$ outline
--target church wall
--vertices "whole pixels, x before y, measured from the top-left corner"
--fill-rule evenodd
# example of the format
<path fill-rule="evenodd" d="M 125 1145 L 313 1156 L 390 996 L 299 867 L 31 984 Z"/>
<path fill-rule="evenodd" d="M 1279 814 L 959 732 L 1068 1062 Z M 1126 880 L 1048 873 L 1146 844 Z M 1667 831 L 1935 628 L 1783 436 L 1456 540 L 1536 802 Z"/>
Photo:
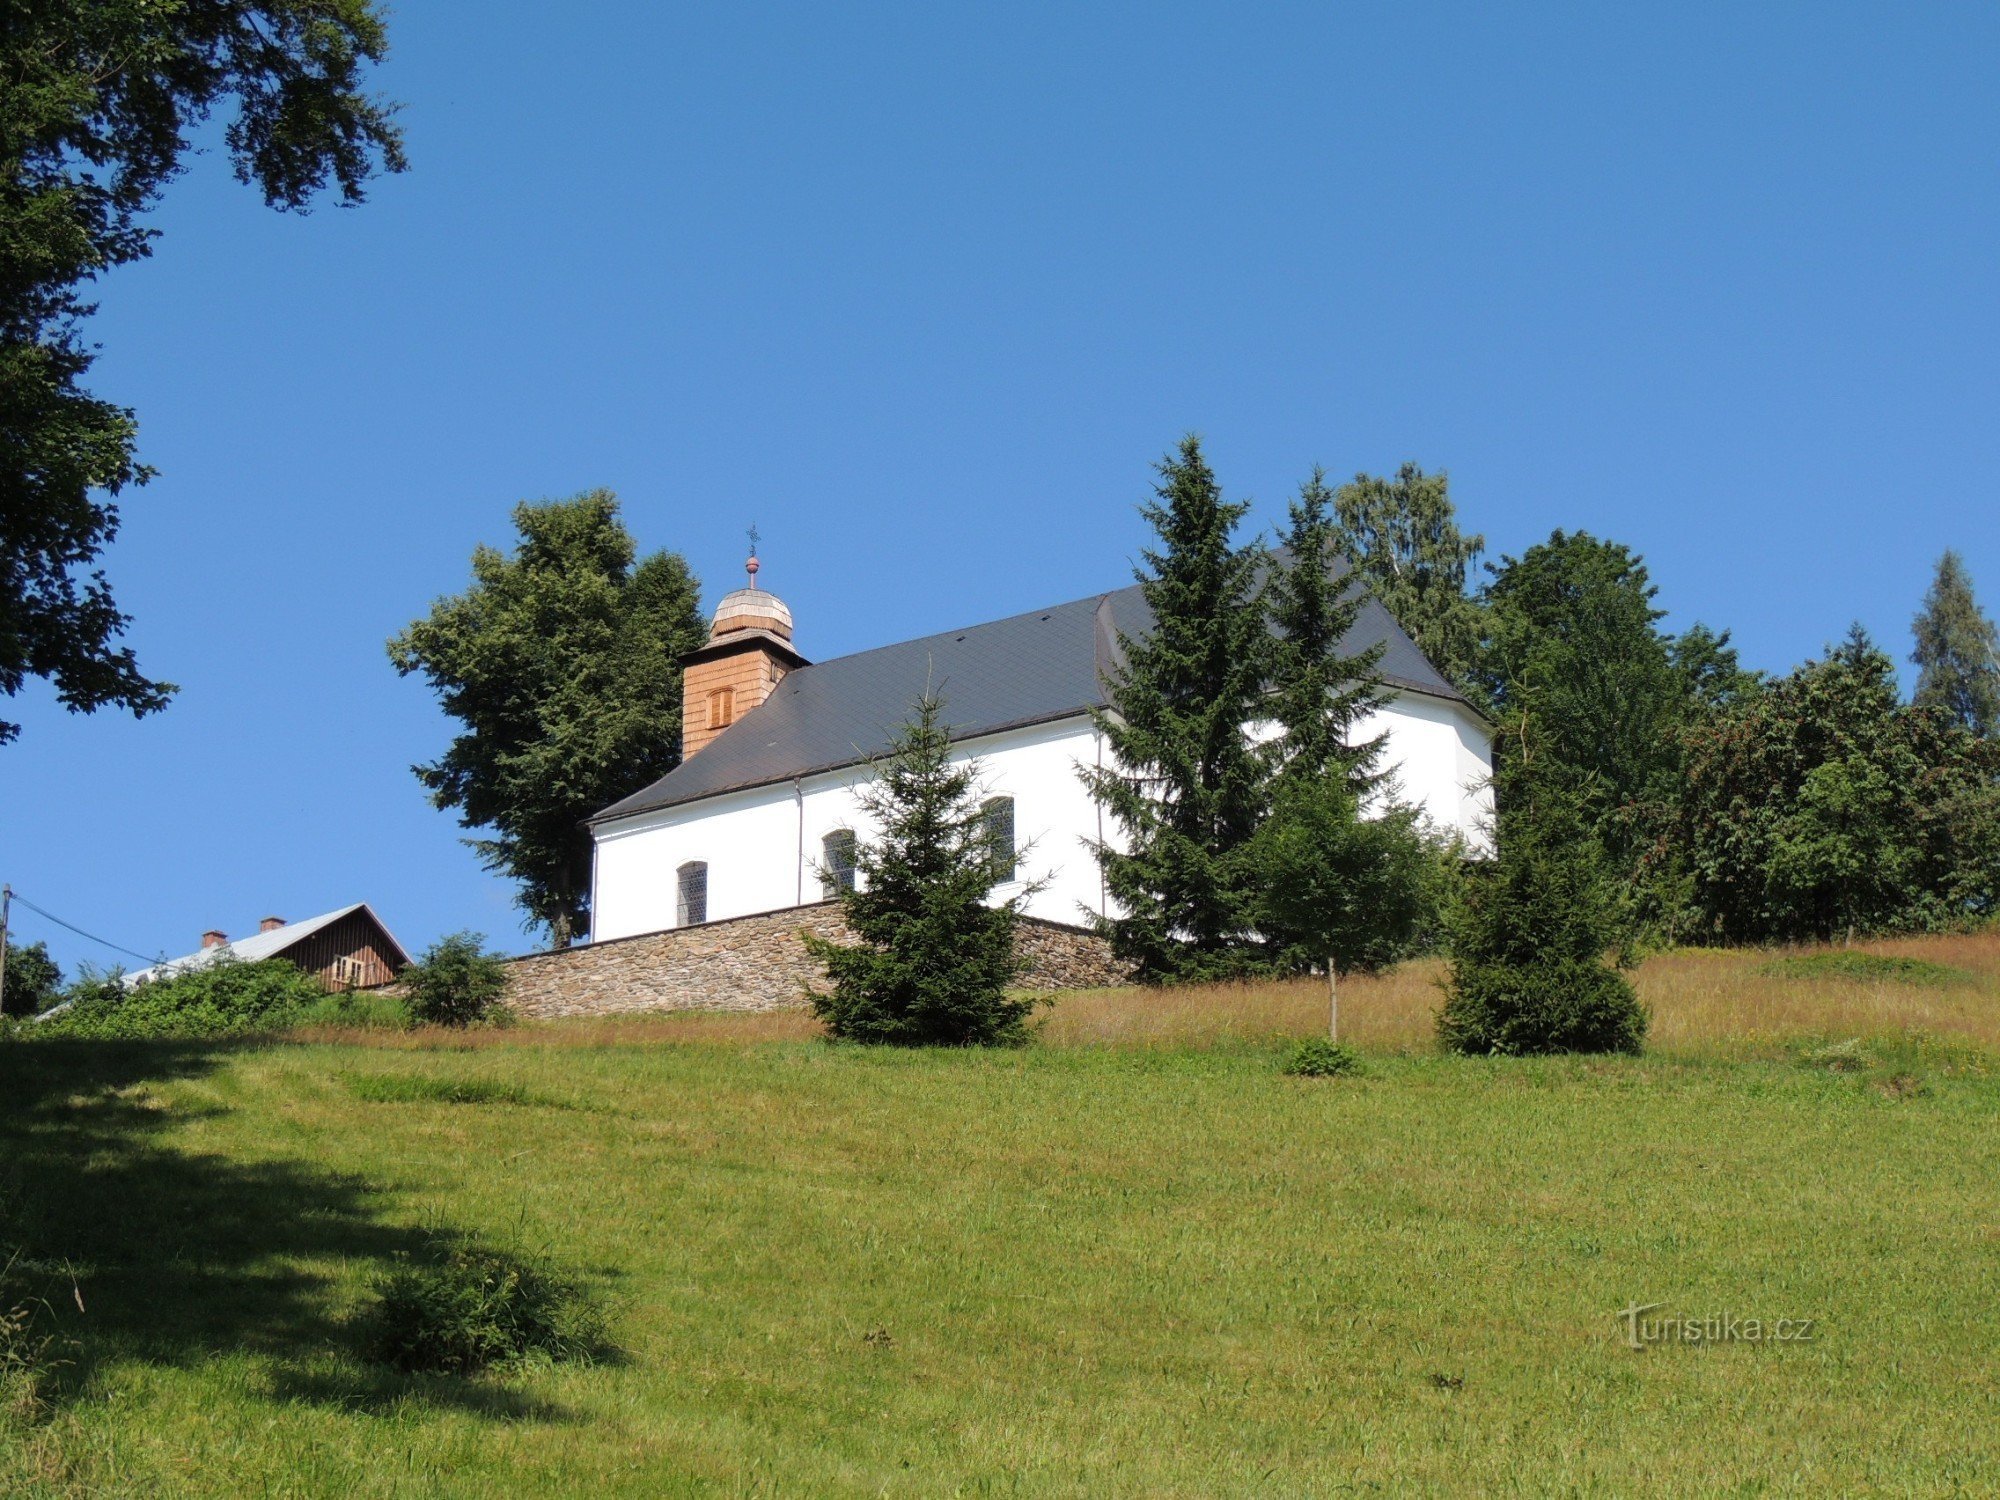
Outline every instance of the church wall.
<path fill-rule="evenodd" d="M 869 771 L 861 766 L 637 816 L 597 828 L 593 939 L 601 942 L 675 927 L 678 869 L 689 860 L 708 865 L 708 921 L 717 921 L 820 901 L 824 894 L 818 872 L 827 833 L 850 828 L 865 842 L 876 830 L 854 793 Z M 1089 720 L 1081 717 L 980 738 L 958 747 L 957 758 L 979 758 L 988 793 L 1013 797 L 1022 878 L 1046 882 L 1023 908 L 1034 917 L 1072 925 L 1108 908 L 1089 840 L 1100 834 L 1099 813 L 1076 774 L 1078 766 L 1097 763 L 1099 740 Z M 1491 810 L 1489 741 L 1482 722 L 1459 704 L 1406 694 L 1376 711 L 1363 732 L 1388 732 L 1385 762 L 1399 767 L 1403 797 L 1421 804 L 1435 824 L 1460 830 L 1480 850 L 1490 846 L 1485 826 Z M 998 888 L 996 900 L 1023 889 L 1017 884 Z"/>
<path fill-rule="evenodd" d="M 708 864 L 708 918 L 711 922 L 820 900 L 824 894 L 819 873 L 825 835 L 846 827 L 865 842 L 877 832 L 854 790 L 869 775 L 866 767 L 855 767 L 646 814 L 597 828 L 593 939 L 601 941 L 675 926 L 678 869 L 697 859 Z M 1013 797 L 1022 881 L 998 887 L 995 899 L 1005 899 L 1038 877 L 1047 883 L 1024 907 L 1028 914 L 1070 924 L 1103 907 L 1097 865 L 1082 839 L 1097 833 L 1097 811 L 1076 774 L 1076 765 L 1095 761 L 1097 739 L 1087 719 L 1073 719 L 990 736 L 959 746 L 954 759 L 979 759 L 987 794 Z"/>

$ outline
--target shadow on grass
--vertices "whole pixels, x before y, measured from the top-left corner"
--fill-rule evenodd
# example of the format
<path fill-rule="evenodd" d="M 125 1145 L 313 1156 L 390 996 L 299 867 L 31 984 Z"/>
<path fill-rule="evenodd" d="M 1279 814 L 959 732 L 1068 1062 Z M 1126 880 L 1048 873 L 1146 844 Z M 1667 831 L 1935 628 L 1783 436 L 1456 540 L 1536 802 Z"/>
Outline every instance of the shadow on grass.
<path fill-rule="evenodd" d="M 126 1360 L 186 1369 L 238 1350 L 267 1360 L 272 1398 L 374 1410 L 433 1404 L 500 1419 L 564 1419 L 561 1409 L 479 1381 L 403 1375 L 367 1363 L 348 1300 L 354 1270 L 366 1281 L 426 1247 L 425 1230 L 385 1222 L 379 1191 L 365 1180 L 297 1160 L 249 1162 L 177 1149 L 170 1138 L 194 1113 L 166 1107 L 147 1086 L 200 1078 L 218 1069 L 240 1043 L 48 1041 L 0 1045 L 0 1266 L 12 1255 L 9 1297 L 37 1305 L 37 1331 L 52 1336 L 59 1362 L 43 1389 L 55 1405 L 90 1396 L 106 1366 Z"/>

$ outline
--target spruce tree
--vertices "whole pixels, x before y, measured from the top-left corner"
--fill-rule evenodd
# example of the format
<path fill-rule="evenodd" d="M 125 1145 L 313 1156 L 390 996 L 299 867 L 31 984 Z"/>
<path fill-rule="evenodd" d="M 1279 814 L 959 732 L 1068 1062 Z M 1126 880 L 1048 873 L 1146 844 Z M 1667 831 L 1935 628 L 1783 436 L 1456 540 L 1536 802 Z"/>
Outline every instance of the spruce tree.
<path fill-rule="evenodd" d="M 1939 558 L 1933 582 L 1914 621 L 1915 649 L 1910 660 L 1921 669 L 1913 700 L 1919 705 L 1942 708 L 1967 729 L 1985 738 L 2000 734 L 2000 636 L 1993 621 L 1980 610 L 1961 557 L 1949 549 Z"/>
<path fill-rule="evenodd" d="M 1465 1053 L 1640 1052 L 1648 1018 L 1627 980 L 1604 961 L 1617 929 L 1619 901 L 1614 872 L 1600 845 L 1583 791 L 1554 767 L 1543 773 L 1524 743 L 1532 731 L 1519 719 L 1504 727 L 1517 741 L 1516 752 L 1498 778 L 1497 858 L 1473 866 L 1454 938 L 1452 974 L 1438 1019 L 1439 1037 L 1449 1049 Z"/>
<path fill-rule="evenodd" d="M 1161 542 L 1136 573 L 1155 625 L 1143 640 L 1119 635 L 1123 662 L 1107 675 L 1109 710 L 1095 715 L 1114 762 L 1082 773 L 1090 792 L 1124 837 L 1095 843 L 1108 891 L 1124 915 L 1097 921 L 1117 953 L 1145 983 L 1220 978 L 1253 972 L 1263 964 L 1264 945 L 1257 933 L 1257 877 L 1250 845 L 1267 808 L 1268 769 L 1247 731 L 1258 714 L 1270 660 L 1270 640 L 1258 586 L 1259 554 L 1236 543 L 1233 535 L 1249 506 L 1226 500 L 1193 435 L 1157 465 L 1156 499 L 1141 508 Z"/>
<path fill-rule="evenodd" d="M 855 883 L 841 894 L 843 916 L 858 941 L 848 946 L 804 933 L 805 946 L 825 965 L 831 985 L 806 994 L 813 1011 L 837 1039 L 912 1046 L 1006 1045 L 1025 1041 L 1027 1018 L 1039 1000 L 1008 995 L 1024 971 L 1014 947 L 1021 894 L 989 906 L 997 874 L 983 810 L 976 795 L 980 774 L 977 762 L 950 762 L 951 739 L 940 696 L 927 690 L 860 798 L 881 829 L 878 838 L 857 844 Z"/>
<path fill-rule="evenodd" d="M 1343 645 L 1368 596 L 1340 560 L 1324 473 L 1316 469 L 1290 508 L 1282 565 L 1273 569 L 1268 588 L 1273 638 L 1274 689 L 1268 701 L 1281 733 L 1266 744 L 1274 775 L 1271 810 L 1256 841 L 1261 896 L 1259 926 L 1284 970 L 1324 968 L 1329 981 L 1329 1032 L 1337 1038 L 1337 975 L 1381 966 L 1399 956 L 1417 925 L 1425 894 L 1427 861 L 1414 810 L 1394 803 L 1379 765 L 1383 738 L 1359 738 L 1360 723 L 1379 700 L 1380 645 L 1349 655 Z"/>

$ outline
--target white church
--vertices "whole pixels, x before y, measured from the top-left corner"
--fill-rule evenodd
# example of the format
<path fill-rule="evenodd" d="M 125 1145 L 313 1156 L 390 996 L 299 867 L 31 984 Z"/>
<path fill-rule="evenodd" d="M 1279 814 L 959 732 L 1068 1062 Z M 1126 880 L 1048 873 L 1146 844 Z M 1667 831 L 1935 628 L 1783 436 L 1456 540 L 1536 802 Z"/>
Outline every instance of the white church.
<path fill-rule="evenodd" d="M 683 761 L 672 772 L 593 817 L 592 942 L 819 903 L 853 878 L 853 848 L 875 831 L 855 794 L 929 682 L 941 692 L 957 755 L 979 761 L 989 825 L 1000 850 L 1015 850 L 1014 882 L 998 887 L 996 899 L 1041 882 L 1023 908 L 1030 915 L 1070 925 L 1115 912 L 1090 844 L 1112 831 L 1078 776 L 1079 767 L 1104 765 L 1107 748 L 1090 715 L 1106 705 L 1105 674 L 1119 662 L 1119 638 L 1144 639 L 1153 621 L 1138 585 L 994 621 L 816 663 L 798 654 L 787 605 L 758 586 L 753 556 L 748 586 L 721 599 L 708 643 L 685 659 Z M 1386 736 L 1385 766 L 1432 823 L 1484 848 L 1490 814 L 1491 735 L 1486 722 L 1425 658 L 1381 604 L 1369 601 L 1348 640 L 1355 652 L 1381 642 L 1384 698 L 1362 733 Z"/>

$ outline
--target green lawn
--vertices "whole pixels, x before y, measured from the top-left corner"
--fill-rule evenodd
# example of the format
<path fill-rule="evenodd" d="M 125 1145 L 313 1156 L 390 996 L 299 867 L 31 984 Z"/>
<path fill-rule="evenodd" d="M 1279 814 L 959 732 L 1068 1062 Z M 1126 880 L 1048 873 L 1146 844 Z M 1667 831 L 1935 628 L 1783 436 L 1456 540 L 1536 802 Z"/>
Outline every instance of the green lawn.
<path fill-rule="evenodd" d="M 493 1047 L 415 1050 L 336 1044 L 0 1046 L 0 1252 L 21 1246 L 10 1281 L 39 1295 L 61 1359 L 42 1410 L 0 1426 L 0 1492 L 36 1494 L 1317 1494 L 1472 1489 L 1523 1493 L 2000 1491 L 2000 1075 L 1976 1049 L 1920 1046 L 1854 1073 L 1782 1058 L 1518 1062 L 1376 1056 L 1363 1079 L 1314 1082 L 1277 1077 L 1275 1048 L 1140 1051 L 1046 1046 L 1006 1055 L 880 1054 L 803 1042 L 571 1045 L 526 1028 Z M 591 1368 L 545 1367 L 469 1380 L 388 1375 L 360 1359 L 355 1321 L 371 1282 L 431 1226 L 549 1250 L 603 1287 L 619 1354 Z M 1817 1319 L 1810 1342 L 1625 1348 L 1614 1310 L 1636 1301 L 1674 1315 Z"/>

